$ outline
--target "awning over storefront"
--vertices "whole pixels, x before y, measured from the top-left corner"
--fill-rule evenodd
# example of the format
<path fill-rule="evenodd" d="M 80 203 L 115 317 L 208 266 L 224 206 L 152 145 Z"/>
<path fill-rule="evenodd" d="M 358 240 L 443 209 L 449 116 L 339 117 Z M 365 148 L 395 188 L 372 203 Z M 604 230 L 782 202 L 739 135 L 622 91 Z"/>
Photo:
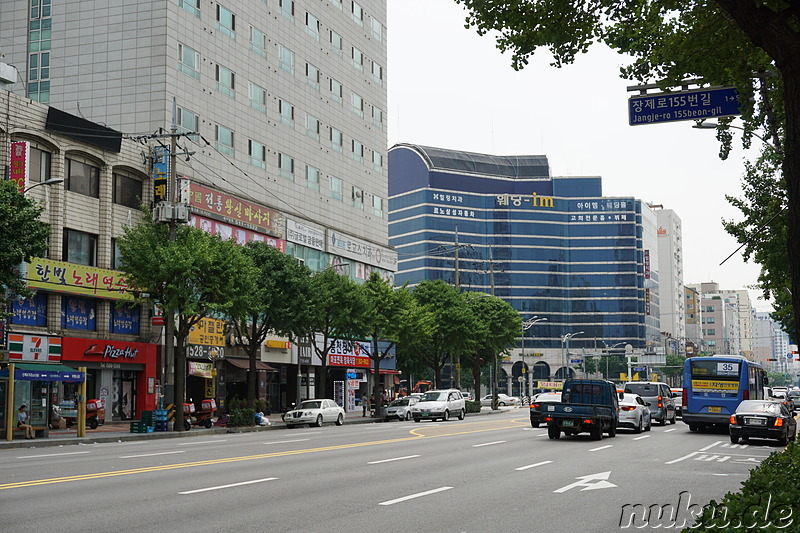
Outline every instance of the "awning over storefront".
<path fill-rule="evenodd" d="M 64 365 L 58 364 L 26 364 L 20 363 L 15 365 L 14 380 L 42 381 L 60 381 L 83 382 L 85 378 L 84 373 Z M 10 370 L 6 368 L 0 371 L 0 378 L 7 378 Z"/>
<path fill-rule="evenodd" d="M 224 360 L 227 362 L 238 368 L 245 369 L 249 369 L 250 365 L 249 360 L 245 359 L 237 359 L 231 358 Z M 265 371 L 277 371 L 276 369 L 265 363 L 261 361 L 256 361 L 256 370 Z"/>

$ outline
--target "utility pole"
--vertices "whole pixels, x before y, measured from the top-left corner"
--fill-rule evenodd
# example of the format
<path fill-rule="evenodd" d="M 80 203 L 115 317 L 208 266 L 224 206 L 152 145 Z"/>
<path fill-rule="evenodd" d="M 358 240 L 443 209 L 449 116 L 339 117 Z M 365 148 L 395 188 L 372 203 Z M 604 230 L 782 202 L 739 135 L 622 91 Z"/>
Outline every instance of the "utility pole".
<path fill-rule="evenodd" d="M 456 291 L 460 294 L 459 256 L 458 227 L 457 222 L 455 225 L 455 271 L 454 278 Z M 456 380 L 456 386 L 460 391 L 461 379 L 460 352 L 456 352 L 455 370 Z M 451 367 L 450 377 L 451 383 L 451 387 L 452 389 L 453 372 Z M 451 363 L 452 361 L 452 355 L 451 357 Z"/>
<path fill-rule="evenodd" d="M 492 378 L 493 384 L 492 410 L 498 410 L 498 374 L 499 370 L 498 365 L 498 356 L 495 350 L 493 354 L 494 364 L 494 372 Z M 490 293 L 493 298 L 495 295 L 495 291 L 494 276 L 493 263 L 491 255 L 491 248 L 490 251 Z"/>

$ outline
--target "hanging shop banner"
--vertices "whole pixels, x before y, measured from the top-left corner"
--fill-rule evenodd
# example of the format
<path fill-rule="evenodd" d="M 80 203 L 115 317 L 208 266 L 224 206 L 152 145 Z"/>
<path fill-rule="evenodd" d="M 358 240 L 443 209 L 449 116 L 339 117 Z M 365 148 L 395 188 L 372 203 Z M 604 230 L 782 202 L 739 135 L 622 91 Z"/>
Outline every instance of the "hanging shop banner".
<path fill-rule="evenodd" d="M 26 279 L 29 288 L 46 290 L 70 294 L 85 295 L 100 298 L 119 300 L 134 300 L 133 294 L 126 281 L 123 272 L 41 258 L 33 258 L 27 267 Z"/>
<path fill-rule="evenodd" d="M 12 142 L 10 145 L 10 180 L 16 184 L 20 193 L 23 193 L 27 185 L 29 174 L 29 161 L 30 147 L 28 142 L 24 141 Z"/>
<path fill-rule="evenodd" d="M 111 309 L 109 327 L 111 333 L 131 335 L 138 335 L 140 330 L 140 305 L 133 306 L 123 303 L 115 303 Z"/>
<path fill-rule="evenodd" d="M 243 245 L 249 242 L 265 242 L 285 254 L 286 242 L 285 240 L 260 233 L 214 220 L 209 218 L 197 215 L 192 215 L 190 222 L 191 225 L 208 233 L 214 235 L 218 235 L 224 240 L 228 240 L 234 238 L 238 244 Z"/>
<path fill-rule="evenodd" d="M 153 173 L 154 195 L 154 202 L 156 203 L 169 200 L 168 195 L 169 161 L 169 149 L 165 146 L 154 146 Z"/>
<path fill-rule="evenodd" d="M 286 237 L 287 241 L 299 244 L 304 246 L 322 251 L 325 249 L 325 238 L 324 231 L 306 225 L 287 218 L 286 225 Z"/>
<path fill-rule="evenodd" d="M 234 225 L 251 229 L 255 231 L 266 232 L 280 237 L 280 230 L 277 224 L 279 216 L 275 211 L 257 205 L 211 189 L 195 183 L 190 183 L 189 204 L 191 209 L 199 214 Z"/>
<path fill-rule="evenodd" d="M 368 368 L 371 366 L 370 347 L 368 342 L 337 339 L 333 339 L 328 354 L 328 365 L 333 366 L 347 366 L 361 368 Z"/>
<path fill-rule="evenodd" d="M 350 259 L 388 270 L 393 271 L 397 271 L 397 253 L 385 247 L 375 245 L 368 242 L 346 234 L 328 229 L 327 244 L 327 252 L 333 254 Z"/>
<path fill-rule="evenodd" d="M 201 377 L 206 379 L 210 379 L 213 377 L 212 372 L 213 365 L 211 363 L 188 361 L 188 375 L 193 376 Z"/>
<path fill-rule="evenodd" d="M 32 298 L 17 299 L 12 302 L 12 323 L 17 325 L 45 327 L 47 324 L 47 297 L 45 292 L 37 292 Z"/>
<path fill-rule="evenodd" d="M 61 327 L 64 329 L 69 329 L 89 331 L 96 331 L 97 301 L 93 299 L 74 296 L 62 297 L 61 314 Z"/>
<path fill-rule="evenodd" d="M 203 318 L 191 328 L 188 338 L 188 344 L 205 345 L 223 347 L 225 346 L 225 339 L 224 335 L 226 322 L 222 320 L 210 318 Z"/>
<path fill-rule="evenodd" d="M 62 341 L 61 337 L 57 337 L 30 335 L 11 333 L 8 336 L 9 358 L 10 362 L 32 361 L 45 362 L 60 362 L 62 355 Z"/>

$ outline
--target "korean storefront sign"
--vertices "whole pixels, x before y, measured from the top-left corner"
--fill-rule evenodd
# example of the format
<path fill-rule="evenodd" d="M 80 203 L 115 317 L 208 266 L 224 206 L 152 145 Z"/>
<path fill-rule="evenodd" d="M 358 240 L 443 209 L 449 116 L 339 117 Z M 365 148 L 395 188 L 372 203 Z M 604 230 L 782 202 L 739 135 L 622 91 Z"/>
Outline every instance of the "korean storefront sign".
<path fill-rule="evenodd" d="M 154 200 L 156 203 L 169 200 L 168 195 L 169 163 L 169 149 L 164 146 L 154 146 L 153 172 Z"/>
<path fill-rule="evenodd" d="M 360 368 L 368 368 L 371 366 L 370 347 L 368 342 L 358 341 L 352 341 L 340 339 L 332 339 L 331 346 L 328 355 L 328 366 L 346 366 Z"/>
<path fill-rule="evenodd" d="M 223 347 L 225 346 L 225 339 L 224 335 L 226 322 L 222 320 L 210 318 L 203 318 L 190 329 L 188 340 L 189 344 L 205 345 Z"/>
<path fill-rule="evenodd" d="M 147 343 L 72 337 L 63 337 L 62 342 L 65 355 L 64 359 L 75 361 L 88 361 L 147 364 L 155 361 L 155 344 Z"/>
<path fill-rule="evenodd" d="M 271 236 L 244 228 L 235 226 L 197 215 L 192 215 L 189 224 L 210 234 L 219 236 L 224 240 L 228 240 L 234 238 L 238 244 L 242 245 L 254 241 L 265 242 L 285 254 L 286 241 L 282 239 Z"/>
<path fill-rule="evenodd" d="M 325 245 L 325 238 L 324 231 L 305 225 L 287 218 L 286 225 L 286 240 L 295 243 L 311 248 L 324 251 Z"/>
<path fill-rule="evenodd" d="M 278 214 L 274 211 L 266 208 L 211 189 L 195 183 L 190 183 L 189 204 L 193 211 L 234 225 L 272 234 L 279 235 L 279 230 L 277 224 Z"/>
<path fill-rule="evenodd" d="M 111 307 L 110 322 L 110 332 L 118 334 L 138 335 L 140 328 L 140 307 L 122 303 L 118 303 Z"/>
<path fill-rule="evenodd" d="M 327 252 L 333 254 L 381 268 L 392 271 L 396 271 L 397 267 L 397 253 L 387 248 L 375 245 L 349 235 L 331 230 L 329 230 L 327 240 Z"/>
<path fill-rule="evenodd" d="M 10 180 L 16 184 L 21 194 L 26 187 L 29 175 L 29 167 L 30 147 L 28 142 L 21 141 L 10 143 Z"/>
<path fill-rule="evenodd" d="M 65 329 L 70 329 L 90 331 L 96 331 L 97 301 L 93 299 L 74 296 L 62 297 L 61 306 L 61 326 Z"/>
<path fill-rule="evenodd" d="M 34 361 L 45 362 L 60 362 L 62 355 L 62 341 L 61 337 L 56 337 L 29 335 L 11 333 L 8 335 L 9 357 L 10 362 Z"/>
<path fill-rule="evenodd" d="M 207 379 L 212 379 L 212 370 L 213 366 L 212 363 L 198 362 L 192 361 L 188 361 L 188 375 L 193 376 L 201 377 Z"/>
<path fill-rule="evenodd" d="M 122 300 L 133 300 L 133 295 L 129 288 L 122 272 L 110 270 L 41 258 L 33 258 L 28 265 L 26 277 L 29 288 L 41 289 L 71 294 L 92 296 L 99 298 Z"/>

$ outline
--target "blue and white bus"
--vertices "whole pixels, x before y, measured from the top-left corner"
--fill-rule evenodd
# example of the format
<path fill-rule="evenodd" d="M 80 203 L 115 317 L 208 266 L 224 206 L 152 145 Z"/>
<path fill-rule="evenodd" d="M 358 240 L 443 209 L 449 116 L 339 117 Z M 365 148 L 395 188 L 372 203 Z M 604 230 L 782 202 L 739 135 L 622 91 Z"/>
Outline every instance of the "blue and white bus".
<path fill-rule="evenodd" d="M 728 425 L 730 417 L 743 400 L 764 399 L 764 388 L 767 384 L 766 372 L 760 364 L 736 355 L 715 355 L 687 358 L 684 365 L 682 420 L 689 425 L 690 431 L 697 431 L 711 425 Z"/>

